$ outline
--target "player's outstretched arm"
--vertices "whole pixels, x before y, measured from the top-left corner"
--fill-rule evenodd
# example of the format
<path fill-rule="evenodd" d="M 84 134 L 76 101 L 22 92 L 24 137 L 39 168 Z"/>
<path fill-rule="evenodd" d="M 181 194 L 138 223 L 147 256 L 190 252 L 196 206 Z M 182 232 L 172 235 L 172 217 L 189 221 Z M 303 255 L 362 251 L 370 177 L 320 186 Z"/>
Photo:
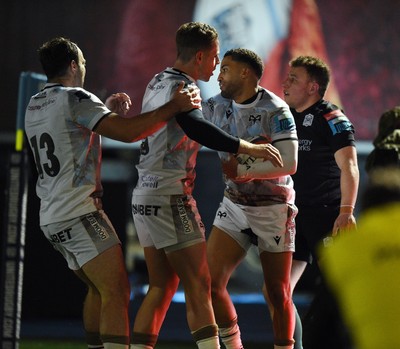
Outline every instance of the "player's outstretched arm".
<path fill-rule="evenodd" d="M 137 115 L 130 118 L 125 118 L 114 112 L 103 118 L 96 127 L 94 131 L 106 137 L 124 142 L 134 142 L 147 137 L 157 131 L 166 124 L 166 122 L 179 113 L 186 112 L 200 107 L 201 98 L 198 89 L 195 88 L 183 89 L 185 83 L 181 82 L 171 100 L 162 106 L 152 111 Z M 130 105 L 125 98 L 119 97 L 112 100 L 112 104 L 108 104 L 115 110 L 120 110 L 123 112 Z"/>

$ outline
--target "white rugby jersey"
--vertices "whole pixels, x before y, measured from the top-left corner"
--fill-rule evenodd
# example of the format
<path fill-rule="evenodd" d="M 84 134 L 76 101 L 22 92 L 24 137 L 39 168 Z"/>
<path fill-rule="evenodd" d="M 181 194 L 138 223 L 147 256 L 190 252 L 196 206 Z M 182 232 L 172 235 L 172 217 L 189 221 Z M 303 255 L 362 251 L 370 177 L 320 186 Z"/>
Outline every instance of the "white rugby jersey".
<path fill-rule="evenodd" d="M 98 199 L 102 194 L 102 189 L 100 176 L 101 156 L 100 136 L 92 131 L 95 126 L 103 117 L 111 112 L 96 96 L 81 88 L 71 88 L 56 84 L 46 84 L 45 88 L 40 92 L 32 97 L 27 108 L 25 118 L 25 130 L 35 159 L 38 175 L 36 190 L 38 196 L 41 200 L 40 215 L 40 224 L 45 225 L 71 219 L 95 211 L 97 207 Z"/>
<path fill-rule="evenodd" d="M 265 138 L 271 143 L 289 139 L 297 140 L 297 134 L 294 119 L 287 104 L 280 98 L 271 92 L 263 88 L 259 88 L 259 91 L 255 100 L 247 104 L 239 104 L 234 101 L 223 98 L 220 94 L 203 102 L 203 113 L 204 117 L 228 133 L 246 140 L 250 140 L 259 137 Z M 287 175 L 275 179 L 261 180 L 254 180 L 243 182 L 236 182 L 229 179 L 225 178 L 226 189 L 225 194 L 235 203 L 252 206 L 260 206 L 278 203 L 294 203 L 294 195 L 293 182 L 291 176 Z M 227 157 L 227 153 L 219 152 L 221 160 Z"/>
<path fill-rule="evenodd" d="M 199 149 L 202 146 L 189 138 L 178 124 L 173 117 L 164 127 L 144 140 L 141 145 L 141 153 L 139 162 L 136 167 L 138 171 L 138 181 L 134 191 L 134 195 L 160 195 L 191 194 L 194 186 L 196 157 Z M 150 111 L 161 106 L 170 100 L 173 93 L 181 81 L 185 81 L 188 84 L 194 84 L 194 80 L 189 76 L 179 71 L 172 68 L 168 68 L 156 75 L 149 83 L 145 92 L 142 105 L 142 112 Z"/>

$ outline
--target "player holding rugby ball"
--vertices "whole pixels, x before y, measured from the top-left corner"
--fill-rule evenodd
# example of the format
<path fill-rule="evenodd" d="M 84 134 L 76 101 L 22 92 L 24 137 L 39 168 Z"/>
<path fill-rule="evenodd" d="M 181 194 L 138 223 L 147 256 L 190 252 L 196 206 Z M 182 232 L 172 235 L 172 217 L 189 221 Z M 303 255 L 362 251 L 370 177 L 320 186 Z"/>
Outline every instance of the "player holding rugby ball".
<path fill-rule="evenodd" d="M 261 58 L 252 51 L 245 49 L 234 49 L 226 52 L 222 61 L 220 73 L 218 77 L 221 93 L 205 102 L 203 106 L 203 113 L 206 118 L 232 135 L 249 140 L 262 138 L 269 142 L 280 151 L 284 167 L 276 167 L 269 161 L 256 161 L 252 163 L 237 163 L 244 159 L 220 153 L 225 175 L 226 187 L 223 200 L 217 212 L 208 242 L 207 252 L 212 281 L 212 301 L 221 339 L 227 349 L 237 349 L 242 348 L 236 310 L 230 298 L 226 287 L 232 273 L 245 256 L 252 243 L 257 243 L 268 295 L 273 307 L 274 349 L 293 348 L 294 314 L 290 288 L 290 273 L 294 243 L 295 228 L 294 219 L 298 210 L 294 204 L 294 195 L 293 182 L 290 175 L 296 172 L 298 143 L 295 122 L 287 104 L 273 93 L 258 85 L 264 69 Z"/>

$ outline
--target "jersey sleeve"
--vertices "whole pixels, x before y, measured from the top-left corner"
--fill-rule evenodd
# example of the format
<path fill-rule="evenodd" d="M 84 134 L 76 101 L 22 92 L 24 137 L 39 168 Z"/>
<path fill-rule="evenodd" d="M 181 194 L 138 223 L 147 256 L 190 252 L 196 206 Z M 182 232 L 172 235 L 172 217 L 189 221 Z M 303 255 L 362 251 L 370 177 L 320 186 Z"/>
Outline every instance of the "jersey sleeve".
<path fill-rule="evenodd" d="M 339 109 L 336 109 L 331 111 L 323 116 L 327 124 L 328 128 L 327 132 L 329 137 L 331 148 L 335 152 L 347 146 L 355 146 L 355 132 L 354 128 L 352 124 L 345 114 Z"/>
<path fill-rule="evenodd" d="M 297 140 L 297 133 L 295 121 L 293 116 L 289 109 L 290 108 L 280 107 L 271 115 L 271 119 L 270 123 L 271 129 L 271 139 L 272 143 L 279 141 L 286 140 Z"/>
<path fill-rule="evenodd" d="M 188 113 L 182 113 L 176 116 L 176 120 L 189 138 L 213 150 L 233 153 L 237 153 L 239 148 L 240 140 L 236 137 L 230 135 L 210 122 L 204 119 L 202 112 L 198 109 L 194 109 Z"/>
<path fill-rule="evenodd" d="M 69 91 L 68 102 L 69 106 L 72 111 L 71 117 L 73 122 L 75 122 L 91 130 L 93 130 L 100 120 L 105 116 L 111 113 L 111 112 L 98 97 L 87 91 L 83 89 L 73 89 Z"/>

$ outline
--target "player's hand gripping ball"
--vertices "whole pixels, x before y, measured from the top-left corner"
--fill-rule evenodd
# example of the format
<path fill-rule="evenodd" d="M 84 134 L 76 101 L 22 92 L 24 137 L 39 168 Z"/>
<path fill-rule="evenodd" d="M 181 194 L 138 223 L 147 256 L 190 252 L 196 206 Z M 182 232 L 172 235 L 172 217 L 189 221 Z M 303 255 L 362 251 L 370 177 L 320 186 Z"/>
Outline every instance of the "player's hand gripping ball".
<path fill-rule="evenodd" d="M 249 169 L 252 164 L 260 162 L 264 162 L 266 160 L 263 158 L 257 158 L 247 154 L 236 154 L 234 155 L 239 164 L 248 166 Z M 271 143 L 264 137 L 260 136 L 256 136 L 246 140 L 249 142 L 255 144 L 266 144 Z"/>

